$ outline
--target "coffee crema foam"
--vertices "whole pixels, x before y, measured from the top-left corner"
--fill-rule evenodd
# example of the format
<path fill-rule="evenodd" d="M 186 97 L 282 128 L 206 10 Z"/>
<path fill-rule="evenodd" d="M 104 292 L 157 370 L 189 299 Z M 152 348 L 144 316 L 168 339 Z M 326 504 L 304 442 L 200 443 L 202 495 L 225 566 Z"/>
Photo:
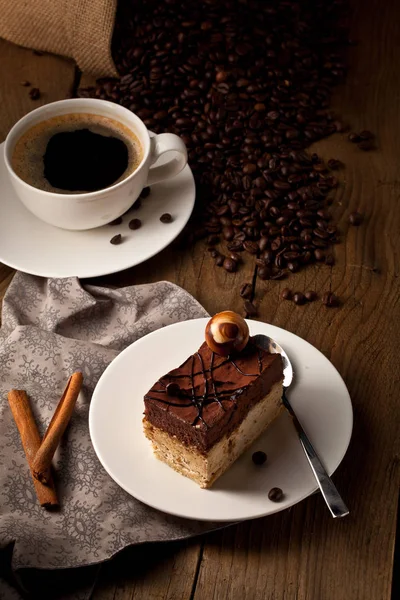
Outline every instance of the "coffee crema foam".
<path fill-rule="evenodd" d="M 44 176 L 44 157 L 48 143 L 54 135 L 64 132 L 72 132 L 85 129 L 102 136 L 118 138 L 124 142 L 128 151 L 128 166 L 122 174 L 112 185 L 122 181 L 137 169 L 143 159 L 143 151 L 141 143 L 133 131 L 115 119 L 88 113 L 70 113 L 72 114 L 61 115 L 45 120 L 31 127 L 17 141 L 13 151 L 11 161 L 12 167 L 17 176 L 33 187 L 49 192 L 64 194 L 74 194 L 85 193 L 85 190 L 70 191 L 53 187 Z"/>

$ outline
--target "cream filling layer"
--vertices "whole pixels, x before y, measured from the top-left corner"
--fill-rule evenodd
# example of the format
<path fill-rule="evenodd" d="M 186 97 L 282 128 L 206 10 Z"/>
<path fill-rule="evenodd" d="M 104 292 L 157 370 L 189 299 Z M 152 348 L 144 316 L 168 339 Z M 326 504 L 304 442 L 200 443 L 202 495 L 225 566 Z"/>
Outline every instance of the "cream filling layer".
<path fill-rule="evenodd" d="M 225 436 L 211 448 L 206 455 L 201 454 L 195 446 L 185 445 L 175 436 L 170 435 L 143 418 L 144 432 L 147 438 L 151 440 L 155 456 L 181 474 L 193 480 L 202 488 L 209 488 L 258 437 L 263 433 L 270 424 L 280 413 L 284 409 L 281 401 L 282 395 L 282 381 L 273 385 L 269 393 L 254 406 L 243 420 L 233 432 Z"/>

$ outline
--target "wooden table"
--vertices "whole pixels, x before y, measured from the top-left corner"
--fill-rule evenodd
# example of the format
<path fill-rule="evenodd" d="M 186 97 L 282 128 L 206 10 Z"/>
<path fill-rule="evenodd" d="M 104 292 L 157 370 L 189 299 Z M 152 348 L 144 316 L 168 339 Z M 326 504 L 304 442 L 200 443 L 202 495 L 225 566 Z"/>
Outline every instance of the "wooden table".
<path fill-rule="evenodd" d="M 271 517 L 241 524 L 192 541 L 129 549 L 103 567 L 93 595 L 94 600 L 190 600 L 346 600 L 388 600 L 391 593 L 399 483 L 399 367 L 397 349 L 399 336 L 400 202 L 400 78 L 398 72 L 400 21 L 397 0 L 356 0 L 351 25 L 351 38 L 359 42 L 350 49 L 350 71 L 346 83 L 336 90 L 333 106 L 356 131 L 367 128 L 377 133 L 378 151 L 363 153 L 339 134 L 317 144 L 315 148 L 325 159 L 340 158 L 345 164 L 333 208 L 343 234 L 343 241 L 336 249 L 336 266 L 313 266 L 290 277 L 290 288 L 326 290 L 330 287 L 343 301 L 339 309 L 326 309 L 319 301 L 303 307 L 278 300 L 283 283 L 256 281 L 256 299 L 261 319 L 296 333 L 320 349 L 341 373 L 349 389 L 354 407 L 354 431 L 350 447 L 334 479 L 350 508 L 350 516 L 338 522 L 331 519 L 320 495 L 314 495 L 291 509 Z M 142 265 L 96 282 L 121 285 L 168 279 L 190 291 L 211 313 L 228 308 L 241 311 L 243 305 L 236 288 L 242 281 L 251 281 L 254 267 L 249 263 L 233 276 L 216 267 L 201 242 L 184 254 L 171 247 Z M 0 140 L 15 121 L 35 106 L 66 97 L 76 89 L 79 74 L 72 62 L 51 56 L 40 56 L 0 41 L 2 76 L 0 84 Z M 41 100 L 33 102 L 20 82 L 27 79 L 42 91 Z M 362 227 L 348 227 L 348 213 L 357 209 L 367 217 Z M 0 265 L 0 294 L 4 294 L 14 271 Z"/>

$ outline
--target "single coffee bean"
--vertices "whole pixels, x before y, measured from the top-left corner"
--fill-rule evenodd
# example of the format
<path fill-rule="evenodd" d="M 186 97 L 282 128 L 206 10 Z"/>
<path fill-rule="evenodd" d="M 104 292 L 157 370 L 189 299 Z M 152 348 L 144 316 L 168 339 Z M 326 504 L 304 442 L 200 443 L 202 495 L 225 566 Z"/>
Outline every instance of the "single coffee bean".
<path fill-rule="evenodd" d="M 166 385 L 166 394 L 169 396 L 178 396 L 180 393 L 180 388 L 177 382 L 171 382 Z"/>
<path fill-rule="evenodd" d="M 370 140 L 374 138 L 374 134 L 370 131 L 366 130 L 364 130 L 359 133 L 359 138 L 360 136 L 361 140 Z"/>
<path fill-rule="evenodd" d="M 233 227 L 231 226 L 224 226 L 222 230 L 222 234 L 224 238 L 226 241 L 230 241 L 234 238 L 235 232 Z"/>
<path fill-rule="evenodd" d="M 298 305 L 303 305 L 305 302 L 305 296 L 300 292 L 296 292 L 295 294 L 294 292 L 293 299 L 294 303 Z"/>
<path fill-rule="evenodd" d="M 274 268 L 271 273 L 270 278 L 272 280 L 280 280 L 285 278 L 286 276 L 285 272 L 281 269 L 277 268 Z"/>
<path fill-rule="evenodd" d="M 218 254 L 215 259 L 215 264 L 218 266 L 223 266 L 225 258 L 224 256 L 218 253 Z"/>
<path fill-rule="evenodd" d="M 143 188 L 141 192 L 139 197 L 143 199 L 147 198 L 150 195 L 151 189 L 148 185 L 147 187 Z"/>
<path fill-rule="evenodd" d="M 246 175 L 250 175 L 254 173 L 257 169 L 256 165 L 251 163 L 247 163 L 243 168 L 243 173 Z"/>
<path fill-rule="evenodd" d="M 307 301 L 314 301 L 317 297 L 317 295 L 315 291 L 309 290 L 310 291 L 306 291 L 304 295 Z"/>
<path fill-rule="evenodd" d="M 283 498 L 283 492 L 280 488 L 276 487 L 274 487 L 269 491 L 268 496 L 269 499 L 274 502 L 280 502 Z"/>
<path fill-rule="evenodd" d="M 239 293 L 240 293 L 240 296 L 246 299 L 250 298 L 252 294 L 252 286 L 250 283 L 246 283 L 246 282 L 241 285 Z"/>
<path fill-rule="evenodd" d="M 328 291 L 323 294 L 322 298 L 322 302 L 325 306 L 330 307 L 335 307 L 339 306 L 339 298 L 333 293 Z"/>
<path fill-rule="evenodd" d="M 231 259 L 235 261 L 237 263 L 241 262 L 241 256 L 237 252 L 231 251 L 229 255 Z"/>
<path fill-rule="evenodd" d="M 298 270 L 299 266 L 297 262 L 295 261 L 289 261 L 287 264 L 287 266 L 288 270 L 292 272 L 296 272 Z"/>
<path fill-rule="evenodd" d="M 317 261 L 324 261 L 325 259 L 325 252 L 321 249 L 317 248 L 319 249 L 314 250 L 314 256 Z"/>
<path fill-rule="evenodd" d="M 284 288 L 281 293 L 281 298 L 285 300 L 291 300 L 292 298 L 292 291 L 288 288 Z"/>
<path fill-rule="evenodd" d="M 271 273 L 270 269 L 268 267 L 264 266 L 260 266 L 257 271 L 257 275 L 261 280 L 265 280 L 270 279 Z"/>
<path fill-rule="evenodd" d="M 209 249 L 211 257 L 214 258 L 216 258 L 220 253 L 214 248 L 210 248 L 212 249 Z"/>
<path fill-rule="evenodd" d="M 245 300 L 244 305 L 244 309 L 246 318 L 249 317 L 254 317 L 258 315 L 257 309 L 254 305 L 253 303 L 248 300 Z"/>
<path fill-rule="evenodd" d="M 348 140 L 353 143 L 357 143 L 361 141 L 361 139 L 359 135 L 353 132 L 351 132 L 348 136 Z"/>
<path fill-rule="evenodd" d="M 39 89 L 39 88 L 34 87 L 29 91 L 29 95 L 32 100 L 37 100 L 41 97 L 41 93 Z"/>
<path fill-rule="evenodd" d="M 362 224 L 363 220 L 363 215 L 355 211 L 356 212 L 352 212 L 349 216 L 349 223 L 354 226 L 358 226 Z"/>
<path fill-rule="evenodd" d="M 336 170 L 340 168 L 342 164 L 341 161 L 332 158 L 328 160 L 327 165 L 331 170 Z"/>
<path fill-rule="evenodd" d="M 222 265 L 225 270 L 231 273 L 237 271 L 237 262 L 231 258 L 225 258 Z"/>
<path fill-rule="evenodd" d="M 122 236 L 121 234 L 117 234 L 111 238 L 110 243 L 114 245 L 117 245 L 121 243 L 122 241 Z"/>
<path fill-rule="evenodd" d="M 257 451 L 252 454 L 252 460 L 255 465 L 259 466 L 263 465 L 266 461 L 267 460 L 267 456 L 265 452 L 261 451 Z"/>
<path fill-rule="evenodd" d="M 122 217 L 119 217 L 109 223 L 110 226 L 114 226 L 122 224 L 123 220 Z"/>
<path fill-rule="evenodd" d="M 160 220 L 161 222 L 165 224 L 173 222 L 172 221 L 172 217 L 169 213 L 165 213 L 161 215 Z"/>
<path fill-rule="evenodd" d="M 136 218 L 134 219 L 132 219 L 129 223 L 129 228 L 132 230 L 136 230 L 140 228 L 142 224 L 141 220 Z"/>
<path fill-rule="evenodd" d="M 247 240 L 243 242 L 243 247 L 245 250 L 247 252 L 254 255 L 257 254 L 259 247 L 258 249 L 258 244 L 249 240 Z"/>

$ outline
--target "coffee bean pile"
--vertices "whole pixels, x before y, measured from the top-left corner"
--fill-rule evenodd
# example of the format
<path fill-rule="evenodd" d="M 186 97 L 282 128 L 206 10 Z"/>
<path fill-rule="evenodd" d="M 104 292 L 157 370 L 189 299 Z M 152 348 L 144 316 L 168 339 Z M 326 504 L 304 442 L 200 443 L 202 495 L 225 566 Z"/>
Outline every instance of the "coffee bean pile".
<path fill-rule="evenodd" d="M 81 89 L 78 94 L 114 101 L 137 113 L 149 129 L 157 133 L 169 131 L 180 135 L 188 149 L 189 161 L 197 183 L 197 209 L 193 219 L 195 239 L 205 237 L 216 264 L 229 272 L 237 271 L 241 253 L 251 255 L 256 259 L 258 277 L 263 280 L 280 279 L 314 261 L 333 264 L 330 247 L 340 240 L 329 210 L 329 192 L 339 184 L 332 172 L 343 165 L 335 158 L 326 163 L 315 154 L 304 151 L 311 143 L 346 128 L 329 111 L 330 90 L 345 74 L 341 53 L 348 42 L 342 25 L 343 5 L 339 0 L 203 0 L 182 3 L 178 0 L 143 0 L 139 3 L 120 2 L 113 44 L 113 56 L 121 76 L 120 80 L 99 80 L 96 88 Z"/>

